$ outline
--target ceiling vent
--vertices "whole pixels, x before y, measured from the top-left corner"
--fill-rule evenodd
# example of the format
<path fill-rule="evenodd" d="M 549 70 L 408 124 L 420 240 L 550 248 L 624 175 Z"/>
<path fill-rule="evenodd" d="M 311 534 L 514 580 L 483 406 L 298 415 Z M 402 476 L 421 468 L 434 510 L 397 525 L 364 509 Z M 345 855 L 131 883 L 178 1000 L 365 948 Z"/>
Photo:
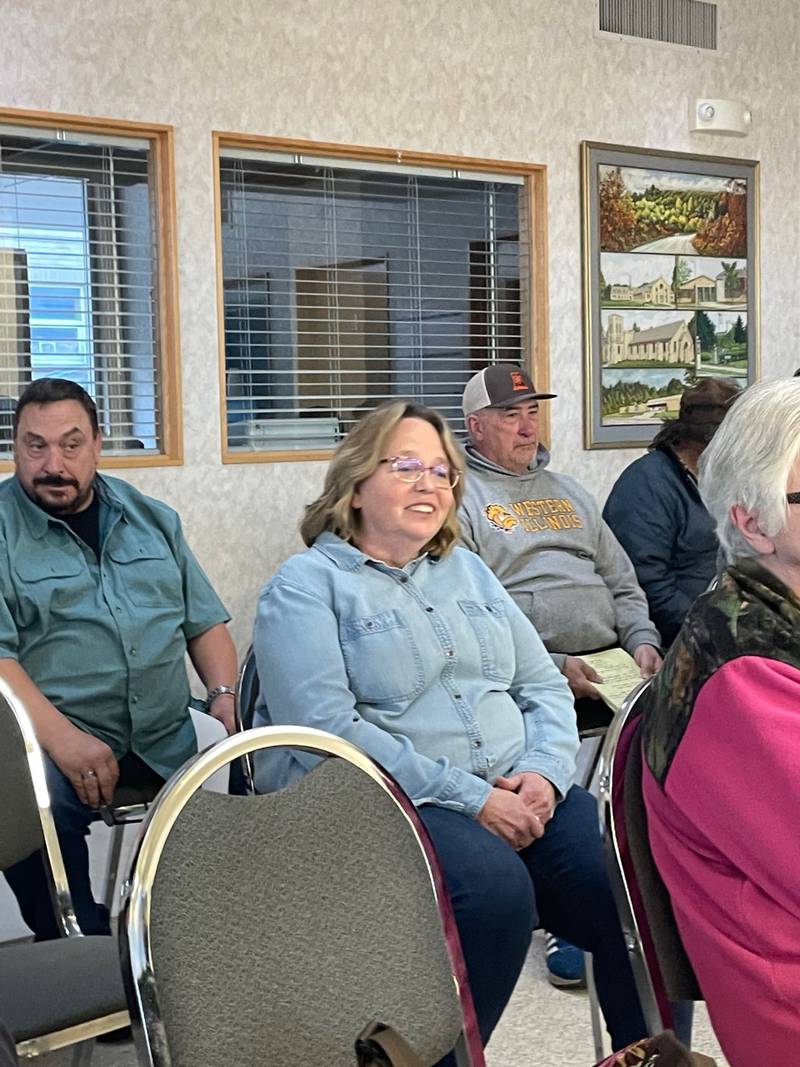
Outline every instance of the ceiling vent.
<path fill-rule="evenodd" d="M 718 4 L 702 0 L 599 0 L 599 29 L 602 33 L 635 38 L 646 41 L 680 45 L 717 51 L 718 21 Z"/>

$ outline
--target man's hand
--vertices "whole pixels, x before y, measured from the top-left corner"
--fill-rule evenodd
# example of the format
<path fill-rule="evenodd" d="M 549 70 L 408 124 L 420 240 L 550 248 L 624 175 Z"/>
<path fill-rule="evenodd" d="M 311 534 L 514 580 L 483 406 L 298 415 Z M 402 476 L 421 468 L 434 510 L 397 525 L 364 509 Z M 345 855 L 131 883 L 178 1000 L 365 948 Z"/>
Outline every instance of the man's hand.
<path fill-rule="evenodd" d="M 602 677 L 587 663 L 578 657 L 567 655 L 560 672 L 566 677 L 570 688 L 575 698 L 587 697 L 593 699 L 600 699 L 600 695 L 596 688 L 590 683 L 603 681 Z"/>
<path fill-rule="evenodd" d="M 647 678 L 651 677 L 657 673 L 661 666 L 663 661 L 659 652 L 653 645 L 643 644 L 634 649 L 633 657 L 640 670 L 642 678 Z"/>
<path fill-rule="evenodd" d="M 514 849 L 519 851 L 544 834 L 544 826 L 540 818 L 521 799 L 517 794 L 507 789 L 494 787 L 477 816 L 477 820 L 486 828 L 504 840 Z"/>
<path fill-rule="evenodd" d="M 56 738 L 49 743 L 47 750 L 49 755 L 73 786 L 81 802 L 93 808 L 98 808 L 102 802 L 111 803 L 119 773 L 118 764 L 111 749 L 107 744 L 75 726 L 64 718 L 63 726 Z"/>
<path fill-rule="evenodd" d="M 216 697 L 207 710 L 209 715 L 222 723 L 229 735 L 233 734 L 236 730 L 235 711 L 235 700 L 233 694 L 223 693 Z"/>
<path fill-rule="evenodd" d="M 543 826 L 552 818 L 556 802 L 555 789 L 550 781 L 537 772 L 523 772 L 507 777 L 499 776 L 494 783 L 497 788 L 511 791 L 517 794 L 524 804 L 538 816 Z"/>

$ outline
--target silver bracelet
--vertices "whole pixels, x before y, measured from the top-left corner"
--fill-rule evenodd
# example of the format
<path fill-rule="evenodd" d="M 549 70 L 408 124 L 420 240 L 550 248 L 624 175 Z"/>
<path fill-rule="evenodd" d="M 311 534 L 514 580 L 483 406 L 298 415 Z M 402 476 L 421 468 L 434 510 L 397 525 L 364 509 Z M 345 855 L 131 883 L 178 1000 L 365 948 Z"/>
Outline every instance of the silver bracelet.
<path fill-rule="evenodd" d="M 206 702 L 206 707 L 210 707 L 214 700 L 219 696 L 225 694 L 229 694 L 235 697 L 235 688 L 222 684 L 224 685 L 219 685 L 207 693 Z"/>

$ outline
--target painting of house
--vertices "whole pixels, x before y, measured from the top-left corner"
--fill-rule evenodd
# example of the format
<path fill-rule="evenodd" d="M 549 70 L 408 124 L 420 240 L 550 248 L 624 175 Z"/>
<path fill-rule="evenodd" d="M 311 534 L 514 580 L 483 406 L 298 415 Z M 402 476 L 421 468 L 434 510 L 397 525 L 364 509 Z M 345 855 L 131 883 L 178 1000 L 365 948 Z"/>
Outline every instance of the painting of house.
<path fill-rule="evenodd" d="M 612 302 L 624 302 L 642 305 L 672 306 L 672 288 L 663 277 L 659 277 L 653 280 L 634 286 L 622 283 L 613 283 L 609 289 L 609 297 Z M 710 280 L 713 287 L 714 282 Z"/>
<path fill-rule="evenodd" d="M 678 291 L 678 303 L 694 304 L 712 303 L 717 300 L 718 283 L 715 279 L 705 275 L 700 275 L 683 283 Z"/>
<path fill-rule="evenodd" d="M 632 289 L 631 300 L 639 303 L 666 306 L 670 306 L 672 302 L 672 288 L 662 276 Z"/>
<path fill-rule="evenodd" d="M 695 349 L 694 340 L 684 319 L 677 320 L 646 329 L 626 329 L 623 315 L 610 314 L 601 337 L 601 360 L 604 367 L 620 363 L 657 363 L 689 365 L 693 363 Z"/>
<path fill-rule="evenodd" d="M 661 415 L 677 416 L 680 406 L 681 394 L 676 395 L 662 396 L 653 398 L 645 402 L 644 406 L 649 413 Z"/>

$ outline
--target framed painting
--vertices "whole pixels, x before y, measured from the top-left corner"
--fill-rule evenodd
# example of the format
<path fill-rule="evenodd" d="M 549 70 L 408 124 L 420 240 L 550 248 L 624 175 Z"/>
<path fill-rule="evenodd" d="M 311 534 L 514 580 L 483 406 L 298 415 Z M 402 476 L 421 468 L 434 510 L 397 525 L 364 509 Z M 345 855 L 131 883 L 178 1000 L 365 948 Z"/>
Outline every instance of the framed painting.
<path fill-rule="evenodd" d="M 682 390 L 708 376 L 732 378 L 743 386 L 756 379 L 759 363 L 758 278 L 758 162 L 647 150 L 582 142 L 585 446 L 591 449 L 647 446 L 666 420 L 677 417 Z"/>

